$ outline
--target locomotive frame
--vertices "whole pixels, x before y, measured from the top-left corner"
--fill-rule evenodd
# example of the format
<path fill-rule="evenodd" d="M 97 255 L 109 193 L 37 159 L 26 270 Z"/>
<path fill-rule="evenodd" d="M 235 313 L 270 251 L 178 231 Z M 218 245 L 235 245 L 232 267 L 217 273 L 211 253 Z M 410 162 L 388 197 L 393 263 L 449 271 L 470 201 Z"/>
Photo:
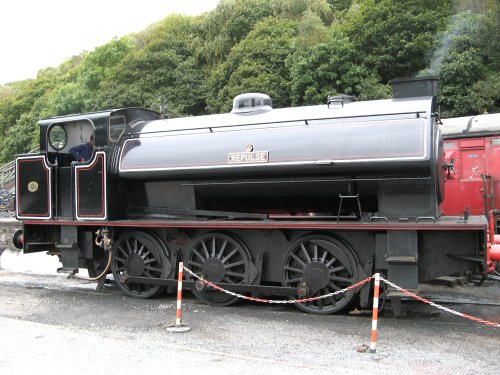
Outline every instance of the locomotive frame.
<path fill-rule="evenodd" d="M 65 271 L 74 272 L 86 267 L 91 275 L 105 277 L 110 263 L 116 284 L 127 295 L 140 298 L 153 297 L 175 282 L 176 266 L 180 260 L 192 271 L 228 289 L 257 294 L 282 295 L 292 297 L 317 296 L 342 289 L 381 270 L 393 283 L 417 292 L 418 284 L 441 276 L 488 272 L 493 266 L 485 217 L 444 217 L 440 215 L 445 170 L 441 136 L 437 125 L 432 94 L 409 98 L 404 95 L 388 100 L 348 103 L 345 98 L 329 98 L 329 105 L 280 109 L 272 109 L 269 97 L 261 94 L 248 94 L 236 99 L 233 113 L 177 119 L 162 119 L 159 113 L 137 108 L 130 108 L 52 118 L 40 121 L 40 154 L 20 155 L 16 161 L 17 218 L 23 221 L 23 249 L 26 253 L 44 251 L 58 255 Z M 368 306 L 370 285 L 366 285 L 339 296 L 296 305 L 306 312 L 326 314 L 346 310 L 359 295 L 360 306 Z M 85 163 L 71 163 L 67 151 L 75 140 L 84 141 L 92 134 L 96 143 L 93 157 Z M 213 305 L 231 305 L 235 298 L 201 286 L 193 281 L 186 284 L 200 300 Z M 397 304 L 401 296 L 393 289 L 387 293 Z M 60 127 L 69 142 L 57 142 L 62 133 Z"/>

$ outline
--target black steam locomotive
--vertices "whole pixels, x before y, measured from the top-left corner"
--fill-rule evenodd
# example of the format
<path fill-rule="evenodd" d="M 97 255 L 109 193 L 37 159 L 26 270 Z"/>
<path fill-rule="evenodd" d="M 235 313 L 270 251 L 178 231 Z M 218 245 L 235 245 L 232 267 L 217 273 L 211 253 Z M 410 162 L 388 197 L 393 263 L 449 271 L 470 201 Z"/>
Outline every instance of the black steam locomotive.
<path fill-rule="evenodd" d="M 435 80 L 397 80 L 394 99 L 358 102 L 347 96 L 329 97 L 326 105 L 273 109 L 270 98 L 263 94 L 244 94 L 235 98 L 231 114 L 166 119 L 157 112 L 135 108 L 122 109 L 52 118 L 40 121 L 40 154 L 17 157 L 17 218 L 24 221 L 23 235 L 15 239 L 26 253 L 45 251 L 58 255 L 68 273 L 87 267 L 90 275 L 105 275 L 109 265 L 118 286 L 128 296 L 143 298 L 155 296 L 167 286 L 175 284 L 176 266 L 181 260 L 188 269 L 225 288 L 255 295 L 318 296 L 342 289 L 379 271 L 396 284 L 417 291 L 418 283 L 446 275 L 486 272 L 491 266 L 485 217 L 443 217 L 440 210 L 444 189 L 445 161 L 440 131 L 436 119 L 432 92 L 422 91 L 435 87 Z M 327 314 L 346 309 L 358 295 L 362 307 L 368 304 L 369 284 L 349 292 L 296 306 L 308 312 Z M 193 282 L 187 283 L 197 298 L 212 305 L 230 305 L 236 298 Z M 92 158 L 84 163 L 74 162 L 68 152 L 73 145 L 87 141 L 92 135 L 95 140 Z M 416 83 L 417 93 L 407 94 L 409 83 Z M 397 292 L 387 291 L 397 301 Z"/>

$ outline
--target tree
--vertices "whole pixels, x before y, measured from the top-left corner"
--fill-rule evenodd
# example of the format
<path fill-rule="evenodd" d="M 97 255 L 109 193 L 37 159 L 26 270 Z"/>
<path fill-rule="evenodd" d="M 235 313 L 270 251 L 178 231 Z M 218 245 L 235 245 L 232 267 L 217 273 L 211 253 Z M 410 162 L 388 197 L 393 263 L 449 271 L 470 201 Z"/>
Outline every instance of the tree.
<path fill-rule="evenodd" d="M 499 46 L 498 23 L 495 22 L 495 12 L 491 11 L 485 14 L 474 14 L 470 12 L 465 12 L 452 16 L 446 30 L 438 36 L 439 40 L 439 45 L 434 54 L 429 68 L 423 71 L 422 74 L 440 75 L 438 102 L 441 106 L 443 117 L 460 116 L 482 113 L 486 111 L 496 111 L 500 103 L 500 81 L 499 66 L 500 50 L 492 47 Z"/>
<path fill-rule="evenodd" d="M 209 111 L 213 113 L 220 112 L 228 112 L 231 108 L 232 100 L 236 95 L 247 92 L 261 92 L 270 95 L 276 107 L 290 105 L 289 84 L 289 75 L 285 63 L 292 50 L 292 41 L 296 34 L 296 22 L 270 17 L 258 23 L 245 39 L 232 49 L 226 61 L 217 68 L 208 81 L 207 90 L 209 94 L 207 101 Z"/>
<path fill-rule="evenodd" d="M 0 151 L 0 159 L 4 162 L 10 161 L 15 154 L 28 152 L 38 147 L 39 135 L 39 130 L 36 124 L 39 119 L 31 113 L 23 113 L 16 122 L 16 124 L 8 129 L 6 136 L 2 143 L 2 148 Z"/>
<path fill-rule="evenodd" d="M 418 1 L 396 0 L 359 0 L 359 7 L 347 13 L 345 27 L 348 36 L 359 53 L 359 62 L 368 68 L 373 69 L 378 73 L 384 83 L 393 78 L 414 75 L 427 66 L 429 58 L 429 51 L 432 51 L 435 40 L 434 35 L 445 27 L 447 18 L 452 12 L 453 0 L 424 0 Z"/>
<path fill-rule="evenodd" d="M 328 36 L 328 28 L 324 24 L 320 17 L 315 13 L 311 10 L 306 10 L 303 14 L 301 19 L 298 24 L 298 34 L 295 41 L 295 46 L 299 49 L 305 50 L 326 40 Z"/>
<path fill-rule="evenodd" d="M 36 123 L 40 116 L 38 110 L 40 108 L 37 104 L 45 99 L 48 93 L 50 93 L 56 83 L 53 78 L 38 74 L 40 76 L 35 80 L 26 80 L 13 83 L 9 85 L 9 94 L 0 99 L 0 145 L 0 162 L 6 162 L 11 160 L 14 155 L 18 153 L 26 152 L 38 146 L 37 141 L 38 130 Z"/>
<path fill-rule="evenodd" d="M 132 37 L 128 36 L 120 39 L 114 39 L 102 46 L 100 46 L 86 56 L 82 63 L 81 69 L 79 75 L 79 79 L 85 86 L 94 91 L 99 89 L 101 82 L 106 79 L 109 74 L 111 69 L 117 66 L 130 51 L 134 49 L 135 45 Z"/>
<path fill-rule="evenodd" d="M 212 66 L 224 61 L 233 46 L 237 44 L 246 37 L 259 21 L 272 15 L 271 4 L 269 0 L 221 0 L 215 9 L 206 15 L 202 25 L 201 36 L 204 42 L 199 55 L 207 65 Z"/>
<path fill-rule="evenodd" d="M 379 83 L 379 78 L 375 72 L 357 63 L 355 57 L 357 53 L 354 46 L 341 30 L 337 27 L 331 27 L 327 42 L 316 44 L 308 50 L 297 50 L 287 61 L 291 74 L 291 82 L 292 104 L 296 105 L 325 103 L 329 92 L 335 95 L 342 94 L 356 95 L 359 99 L 374 99 L 387 97 L 389 93 L 386 86 Z"/>
<path fill-rule="evenodd" d="M 330 25 L 333 20 L 333 11 L 327 1 L 323 0 L 272 0 L 272 8 L 275 15 L 281 18 L 295 20 L 299 20 L 303 18 L 305 12 L 311 12 L 320 18 L 325 25 Z"/>
<path fill-rule="evenodd" d="M 199 27 L 199 21 L 194 18 L 175 15 L 169 17 L 147 30 L 146 35 L 140 35 L 142 48 L 134 50 L 125 57 L 106 81 L 97 99 L 98 106 L 104 108 L 136 106 L 158 110 L 161 97 L 166 98 L 168 111 L 170 116 L 202 114 L 205 107 L 205 96 L 203 92 L 203 83 L 204 79 L 203 70 L 198 64 L 195 53 L 200 44 L 198 35 Z"/>

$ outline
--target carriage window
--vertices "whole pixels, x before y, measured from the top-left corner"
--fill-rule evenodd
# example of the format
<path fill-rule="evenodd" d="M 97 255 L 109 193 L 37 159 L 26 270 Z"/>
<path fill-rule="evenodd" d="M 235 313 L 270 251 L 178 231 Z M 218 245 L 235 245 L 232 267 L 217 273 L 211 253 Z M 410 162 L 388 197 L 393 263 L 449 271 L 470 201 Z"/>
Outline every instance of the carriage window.
<path fill-rule="evenodd" d="M 114 117 L 110 117 L 109 124 L 109 138 L 112 142 L 113 141 L 117 142 L 125 130 L 125 117 L 123 116 L 116 116 Z"/>
<path fill-rule="evenodd" d="M 491 139 L 491 144 L 496 146 L 500 145 L 500 138 L 494 138 L 496 139 Z"/>
<path fill-rule="evenodd" d="M 52 148 L 58 151 L 64 148 L 67 142 L 67 135 L 65 130 L 62 126 L 58 125 L 54 125 L 56 126 L 52 126 L 49 132 L 49 142 Z"/>

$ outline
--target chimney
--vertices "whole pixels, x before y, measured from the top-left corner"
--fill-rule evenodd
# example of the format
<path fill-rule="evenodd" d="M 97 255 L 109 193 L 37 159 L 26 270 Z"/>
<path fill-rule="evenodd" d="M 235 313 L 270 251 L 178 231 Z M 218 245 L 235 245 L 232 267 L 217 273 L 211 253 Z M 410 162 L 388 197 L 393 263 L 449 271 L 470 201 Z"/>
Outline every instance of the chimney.
<path fill-rule="evenodd" d="M 398 98 L 419 97 L 422 96 L 437 96 L 437 86 L 438 76 L 422 76 L 420 77 L 414 77 L 396 78 L 389 81 L 389 83 L 393 92 L 393 97 L 397 99 Z"/>

